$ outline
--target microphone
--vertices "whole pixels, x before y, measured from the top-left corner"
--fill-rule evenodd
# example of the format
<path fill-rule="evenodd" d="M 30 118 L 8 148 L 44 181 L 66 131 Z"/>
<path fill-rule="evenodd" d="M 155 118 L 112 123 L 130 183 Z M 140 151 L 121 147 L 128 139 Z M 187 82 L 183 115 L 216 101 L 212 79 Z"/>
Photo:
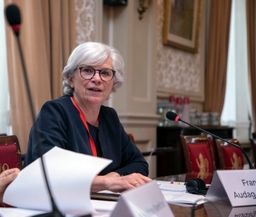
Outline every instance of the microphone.
<path fill-rule="evenodd" d="M 11 26 L 17 39 L 18 47 L 21 60 L 21 62 L 23 70 L 23 75 L 25 83 L 25 85 L 29 101 L 29 106 L 31 111 L 32 119 L 33 121 L 35 117 L 35 114 L 32 103 L 32 100 L 30 88 L 28 81 L 27 72 L 23 55 L 20 41 L 19 37 L 21 20 L 20 11 L 18 7 L 14 4 L 13 4 L 6 6 L 5 12 L 9 25 Z"/>
<path fill-rule="evenodd" d="M 7 6 L 5 12 L 6 12 L 6 16 L 9 24 L 12 28 L 16 36 L 19 36 L 19 32 L 20 28 L 21 20 L 19 8 L 14 4 Z"/>
<path fill-rule="evenodd" d="M 247 161 L 249 165 L 250 169 L 254 169 L 253 165 L 252 164 L 249 159 L 249 158 L 244 150 L 239 146 L 224 139 L 205 130 L 194 125 L 182 120 L 177 114 L 171 111 L 168 111 L 166 114 L 166 118 L 170 120 L 178 122 L 179 121 L 184 123 L 205 133 L 210 135 L 227 143 L 241 150 Z"/>
<path fill-rule="evenodd" d="M 5 12 L 6 12 L 6 16 L 9 24 L 12 28 L 17 39 L 19 51 L 20 56 L 23 70 L 23 76 L 25 80 L 26 91 L 28 96 L 29 104 L 31 112 L 32 120 L 34 120 L 35 116 L 34 106 L 33 108 L 31 93 L 28 81 L 27 75 L 27 71 L 25 66 L 25 62 L 23 56 L 21 45 L 19 38 L 20 26 L 21 22 L 20 11 L 18 7 L 14 4 L 12 4 L 7 6 Z M 42 151 L 39 143 L 39 150 L 41 154 L 41 161 L 43 172 L 44 178 L 46 183 L 47 189 L 51 202 L 52 207 L 52 211 L 53 212 L 36 215 L 38 217 L 64 217 L 64 216 L 59 210 L 54 200 L 50 189 L 48 180 L 46 174 L 44 163 L 42 155 Z M 39 135 L 36 136 L 39 138 Z"/>

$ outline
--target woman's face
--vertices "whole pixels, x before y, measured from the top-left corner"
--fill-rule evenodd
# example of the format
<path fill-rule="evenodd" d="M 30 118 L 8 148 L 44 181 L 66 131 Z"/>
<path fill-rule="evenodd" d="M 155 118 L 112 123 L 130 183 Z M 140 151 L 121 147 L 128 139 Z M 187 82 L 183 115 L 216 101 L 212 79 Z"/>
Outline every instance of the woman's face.
<path fill-rule="evenodd" d="M 105 82 L 107 81 L 102 81 L 99 75 L 98 70 L 92 79 L 90 80 L 86 80 L 82 78 L 80 74 L 80 70 L 78 69 L 75 74 L 73 78 L 70 79 L 70 86 L 74 89 L 73 94 L 77 102 L 81 105 L 85 104 L 86 105 L 99 105 L 99 106 L 103 104 L 109 96 L 112 91 L 114 84 L 114 77 L 112 80 Z M 99 70 L 105 68 L 113 69 L 112 68 L 112 62 L 110 58 L 108 58 L 102 65 L 94 66 L 93 67 L 94 69 Z M 81 66 L 79 64 L 79 66 L 77 68 Z"/>

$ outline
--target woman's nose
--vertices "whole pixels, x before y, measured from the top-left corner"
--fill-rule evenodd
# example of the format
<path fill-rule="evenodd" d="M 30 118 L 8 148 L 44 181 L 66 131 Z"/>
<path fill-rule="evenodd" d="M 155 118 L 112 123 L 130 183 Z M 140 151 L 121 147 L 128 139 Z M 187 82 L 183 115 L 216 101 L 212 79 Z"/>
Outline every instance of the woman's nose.
<path fill-rule="evenodd" d="M 95 69 L 95 74 L 92 79 L 93 80 L 100 80 L 101 82 L 100 72 L 96 70 Z"/>

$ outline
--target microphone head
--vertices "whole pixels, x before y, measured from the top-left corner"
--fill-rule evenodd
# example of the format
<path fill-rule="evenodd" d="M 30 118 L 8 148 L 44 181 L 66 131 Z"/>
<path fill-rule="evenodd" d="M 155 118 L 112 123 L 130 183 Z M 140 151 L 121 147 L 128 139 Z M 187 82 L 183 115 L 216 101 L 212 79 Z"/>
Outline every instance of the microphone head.
<path fill-rule="evenodd" d="M 166 114 L 166 118 L 173 121 L 179 121 L 180 119 L 180 117 L 175 113 L 171 111 L 168 111 Z"/>
<path fill-rule="evenodd" d="M 5 10 L 5 13 L 9 24 L 12 28 L 16 36 L 19 36 L 19 33 L 21 21 L 20 11 L 17 5 L 13 4 L 11 4 L 7 6 Z"/>
<path fill-rule="evenodd" d="M 17 5 L 13 4 L 11 4 L 7 6 L 5 11 L 8 22 L 10 26 L 19 25 L 21 24 L 21 20 L 20 11 Z"/>

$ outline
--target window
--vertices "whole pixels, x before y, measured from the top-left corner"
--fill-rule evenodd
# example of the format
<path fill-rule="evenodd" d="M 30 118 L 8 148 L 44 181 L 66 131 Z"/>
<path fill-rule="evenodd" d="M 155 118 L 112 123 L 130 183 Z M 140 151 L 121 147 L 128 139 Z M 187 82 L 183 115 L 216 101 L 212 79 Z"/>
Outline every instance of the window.
<path fill-rule="evenodd" d="M 230 33 L 229 55 L 228 60 L 227 75 L 226 92 L 224 105 L 222 113 L 221 120 L 222 125 L 227 125 L 235 127 L 234 137 L 238 138 L 240 142 L 249 142 L 249 129 L 250 125 L 249 116 L 249 107 L 250 109 L 249 101 L 248 78 L 247 38 L 246 19 L 246 0 L 241 0 L 239 1 L 232 1 L 232 7 Z"/>

